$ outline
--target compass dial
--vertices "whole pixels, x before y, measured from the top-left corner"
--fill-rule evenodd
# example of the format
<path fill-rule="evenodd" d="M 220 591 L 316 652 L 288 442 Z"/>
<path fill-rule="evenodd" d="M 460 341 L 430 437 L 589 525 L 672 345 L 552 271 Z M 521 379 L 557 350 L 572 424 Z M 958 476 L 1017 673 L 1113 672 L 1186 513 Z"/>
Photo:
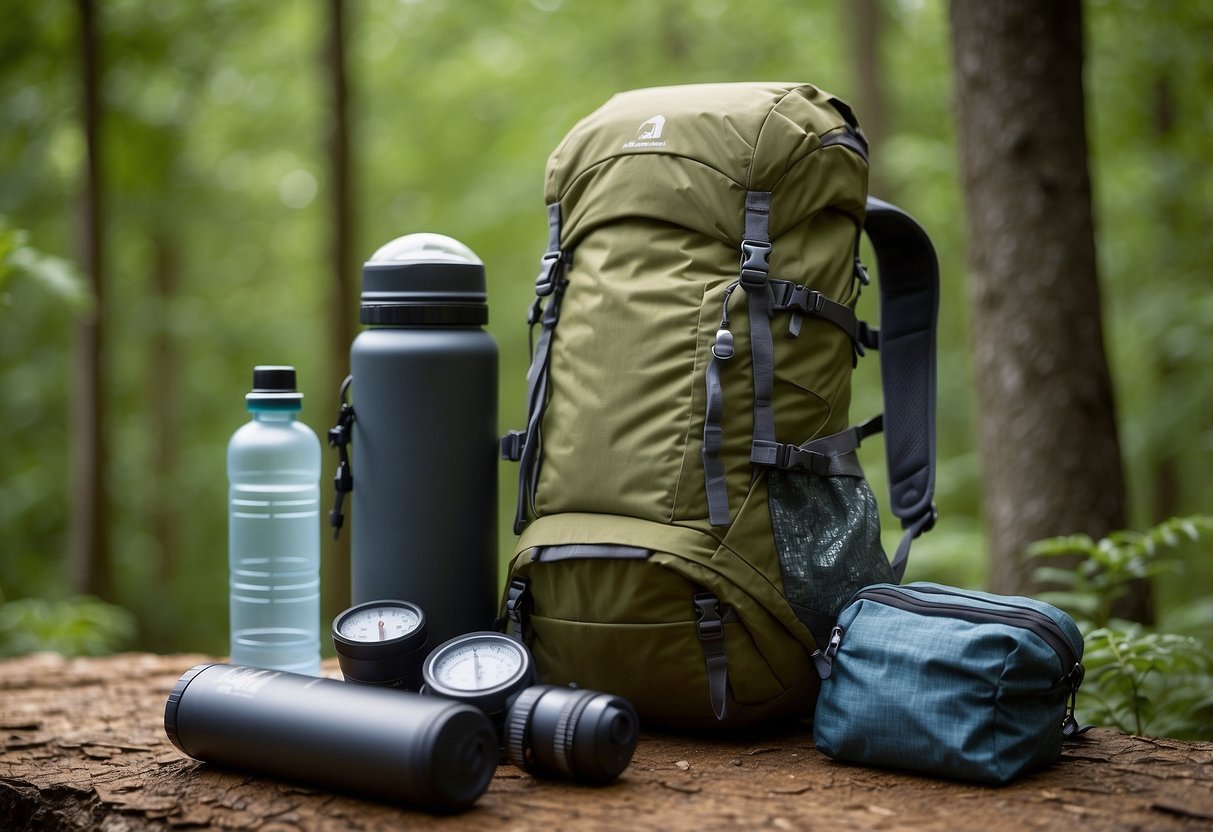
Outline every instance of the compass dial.
<path fill-rule="evenodd" d="M 468 702 L 490 713 L 504 713 L 510 699 L 535 680 L 530 654 L 521 643 L 499 633 L 484 631 L 456 637 L 435 648 L 422 667 L 427 692 Z"/>

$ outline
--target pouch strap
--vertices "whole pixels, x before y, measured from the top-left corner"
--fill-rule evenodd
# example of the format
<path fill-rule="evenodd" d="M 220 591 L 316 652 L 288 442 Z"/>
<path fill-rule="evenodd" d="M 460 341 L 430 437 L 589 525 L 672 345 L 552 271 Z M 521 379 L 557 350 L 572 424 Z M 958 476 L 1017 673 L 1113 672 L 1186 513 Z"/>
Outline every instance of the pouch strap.
<path fill-rule="evenodd" d="M 884 201 L 869 196 L 864 229 L 873 243 L 879 267 L 881 322 L 879 345 L 884 406 L 884 424 L 891 510 L 905 530 L 891 565 L 898 582 L 904 573 L 911 540 L 934 526 L 937 513 L 933 502 L 936 458 L 936 364 L 935 347 L 939 292 L 938 264 L 933 246 L 923 228 L 904 211 Z"/>
<path fill-rule="evenodd" d="M 717 719 L 722 721 L 736 714 L 737 710 L 732 695 L 728 677 L 728 662 L 725 649 L 724 624 L 736 618 L 731 608 L 721 606 L 717 597 L 708 591 L 695 594 L 693 600 L 697 617 L 696 625 L 705 660 L 711 705 Z"/>

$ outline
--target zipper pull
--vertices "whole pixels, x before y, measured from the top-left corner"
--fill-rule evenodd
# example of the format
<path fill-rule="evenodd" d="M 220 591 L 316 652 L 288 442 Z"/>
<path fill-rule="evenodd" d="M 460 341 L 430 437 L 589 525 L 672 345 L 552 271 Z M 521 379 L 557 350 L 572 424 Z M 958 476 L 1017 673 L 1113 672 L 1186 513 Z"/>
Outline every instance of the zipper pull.
<path fill-rule="evenodd" d="M 1077 692 L 1085 674 L 1085 669 L 1080 663 L 1076 663 L 1069 676 L 1071 682 L 1069 696 L 1065 714 L 1062 721 L 1062 735 L 1063 741 L 1072 740 L 1095 727 L 1091 725 L 1080 726 L 1074 715 L 1076 704 Z"/>
<path fill-rule="evenodd" d="M 832 631 L 830 638 L 824 652 L 819 647 L 810 656 L 815 666 L 819 676 L 823 681 L 832 675 L 832 661 L 838 651 L 844 631 L 841 627 L 835 626 Z"/>

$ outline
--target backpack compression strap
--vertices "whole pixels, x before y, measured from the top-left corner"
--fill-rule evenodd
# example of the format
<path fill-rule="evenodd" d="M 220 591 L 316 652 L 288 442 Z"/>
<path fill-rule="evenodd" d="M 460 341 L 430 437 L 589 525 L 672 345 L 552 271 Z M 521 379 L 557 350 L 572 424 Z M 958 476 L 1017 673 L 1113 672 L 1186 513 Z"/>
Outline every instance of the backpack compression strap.
<path fill-rule="evenodd" d="M 772 246 L 769 237 L 770 192 L 747 191 L 739 279 L 725 291 L 722 318 L 705 372 L 707 388 L 702 456 L 710 524 L 718 527 L 731 523 L 723 463 L 720 458 L 722 439 L 723 390 L 720 379 L 723 363 L 734 355 L 734 342 L 729 328 L 728 305 L 734 287 L 739 286 L 746 291 L 754 391 L 753 428 L 750 460 L 753 465 L 810 470 L 820 475 L 863 476 L 855 451 L 862 439 L 880 429 L 877 421 L 797 446 L 776 441 L 772 404 L 774 363 L 771 317 L 774 312 L 790 312 L 789 336 L 798 337 L 803 315 L 813 315 L 836 325 L 850 336 L 857 356 L 877 342 L 865 323 L 859 322 L 850 308 L 803 286 L 769 277 L 769 262 Z"/>
<path fill-rule="evenodd" d="M 900 581 L 904 573 L 912 539 L 934 526 L 937 515 L 934 501 L 936 438 L 935 425 L 936 391 L 935 339 L 939 292 L 939 272 L 934 248 L 923 228 L 905 212 L 891 204 L 869 196 L 865 229 L 874 246 L 879 270 L 881 318 L 879 346 L 884 407 L 884 425 L 891 509 L 905 530 L 891 564 L 895 578 Z"/>
<path fill-rule="evenodd" d="M 863 475 L 854 452 L 866 437 L 885 430 L 891 509 L 905 530 L 890 566 L 899 581 L 905 572 L 911 541 L 934 525 L 937 513 L 933 501 L 935 470 L 935 334 L 938 304 L 938 266 L 933 246 L 922 227 L 900 208 L 869 196 L 865 229 L 875 248 L 880 274 L 882 329 L 878 332 L 857 321 L 849 309 L 812 292 L 769 278 L 769 192 L 747 193 L 740 285 L 747 292 L 755 399 L 751 462 L 756 465 L 809 470 L 819 475 Z M 794 446 L 775 441 L 771 398 L 773 382 L 773 347 L 770 323 L 771 311 L 818 314 L 850 334 L 858 356 L 865 346 L 880 349 L 885 415 L 832 435 Z M 703 455 L 710 523 L 726 526 L 730 521 L 723 467 L 719 459 L 722 403 L 721 363 L 733 355 L 733 341 L 728 329 L 726 292 L 725 311 L 706 372 L 707 394 Z M 794 317 L 790 333 L 800 328 Z"/>
<path fill-rule="evenodd" d="M 559 318 L 561 303 L 567 282 L 564 277 L 565 257 L 560 247 L 562 217 L 559 201 L 547 205 L 549 232 L 547 249 L 541 259 L 540 271 L 536 281 L 536 299 L 528 318 L 531 328 L 537 322 L 541 324 L 540 335 L 535 345 L 528 374 L 527 406 L 528 424 L 525 432 L 511 431 L 502 440 L 502 458 L 520 461 L 518 495 L 514 532 L 520 534 L 526 521 L 528 506 L 532 506 L 541 458 L 539 451 L 539 427 L 546 409 L 552 337 Z"/>

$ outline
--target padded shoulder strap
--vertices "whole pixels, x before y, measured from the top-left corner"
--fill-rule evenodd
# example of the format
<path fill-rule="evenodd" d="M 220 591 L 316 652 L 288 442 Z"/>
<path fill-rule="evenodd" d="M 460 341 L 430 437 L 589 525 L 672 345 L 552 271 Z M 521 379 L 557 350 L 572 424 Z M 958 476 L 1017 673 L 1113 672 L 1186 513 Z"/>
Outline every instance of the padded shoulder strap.
<path fill-rule="evenodd" d="M 936 332 L 939 292 L 938 264 L 935 251 L 924 229 L 909 215 L 891 204 L 869 196 L 865 229 L 874 246 L 879 270 L 881 319 L 879 346 L 884 404 L 884 426 L 891 509 L 906 531 L 891 564 L 898 581 L 904 573 L 911 540 L 934 525 L 936 514 L 934 502 L 936 447 L 935 419 L 936 401 Z"/>

